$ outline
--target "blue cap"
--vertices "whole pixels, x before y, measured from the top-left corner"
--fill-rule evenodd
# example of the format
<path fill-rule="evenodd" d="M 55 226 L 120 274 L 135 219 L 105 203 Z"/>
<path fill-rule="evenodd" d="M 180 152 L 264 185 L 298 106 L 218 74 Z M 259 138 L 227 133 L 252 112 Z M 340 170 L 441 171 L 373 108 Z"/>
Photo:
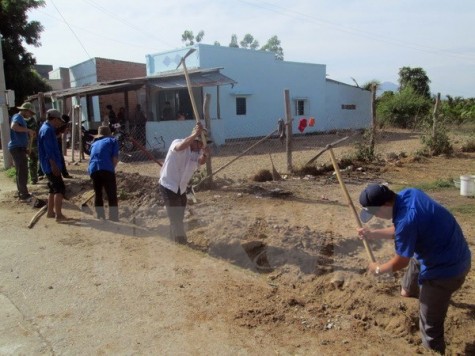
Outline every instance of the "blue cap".
<path fill-rule="evenodd" d="M 359 201 L 363 209 L 360 214 L 360 218 L 363 223 L 367 222 L 373 217 L 374 213 L 379 207 L 383 205 L 388 201 L 392 199 L 395 193 L 391 190 L 384 184 L 370 184 L 360 193 Z"/>

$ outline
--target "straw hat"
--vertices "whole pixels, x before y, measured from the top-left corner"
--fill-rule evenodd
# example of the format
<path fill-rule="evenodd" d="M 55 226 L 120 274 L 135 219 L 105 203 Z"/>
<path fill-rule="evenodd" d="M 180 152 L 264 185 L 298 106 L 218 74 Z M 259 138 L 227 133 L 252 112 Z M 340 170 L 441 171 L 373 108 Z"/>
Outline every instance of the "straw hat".
<path fill-rule="evenodd" d="M 34 107 L 31 103 L 27 102 L 23 103 L 22 106 L 16 108 L 20 110 L 25 110 L 30 111 L 33 115 L 35 114 Z"/>

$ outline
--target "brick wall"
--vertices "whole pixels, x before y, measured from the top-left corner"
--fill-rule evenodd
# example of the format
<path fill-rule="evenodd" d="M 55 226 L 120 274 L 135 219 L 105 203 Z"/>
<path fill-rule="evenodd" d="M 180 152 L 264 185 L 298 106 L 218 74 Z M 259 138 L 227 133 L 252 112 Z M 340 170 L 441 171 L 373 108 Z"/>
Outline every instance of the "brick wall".
<path fill-rule="evenodd" d="M 122 79 L 126 79 L 138 77 L 146 77 L 146 67 L 145 63 L 139 63 L 108 59 L 100 58 L 96 58 L 96 65 L 97 81 L 101 82 Z M 111 104 L 117 115 L 120 107 L 125 107 L 125 97 L 123 93 L 116 93 L 118 94 L 102 95 L 99 97 L 99 101 L 101 116 L 102 119 L 108 111 L 106 108 L 107 105 Z M 138 99 L 136 91 L 129 91 L 128 93 L 129 115 L 133 115 Z"/>

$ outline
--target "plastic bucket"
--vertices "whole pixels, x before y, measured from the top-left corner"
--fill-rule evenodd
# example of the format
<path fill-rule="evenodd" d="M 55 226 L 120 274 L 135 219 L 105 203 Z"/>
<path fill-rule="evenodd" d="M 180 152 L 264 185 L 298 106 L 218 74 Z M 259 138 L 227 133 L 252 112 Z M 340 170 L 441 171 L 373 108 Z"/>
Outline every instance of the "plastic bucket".
<path fill-rule="evenodd" d="M 464 176 L 460 176 L 460 195 L 465 196 L 475 196 L 475 176 L 469 175 L 462 175 Z"/>

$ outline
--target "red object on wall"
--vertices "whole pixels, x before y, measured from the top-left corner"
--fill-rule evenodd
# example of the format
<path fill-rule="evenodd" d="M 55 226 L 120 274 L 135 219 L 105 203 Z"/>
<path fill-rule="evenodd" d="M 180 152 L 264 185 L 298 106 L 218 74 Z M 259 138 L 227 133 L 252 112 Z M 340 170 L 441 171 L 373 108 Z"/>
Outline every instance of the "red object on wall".
<path fill-rule="evenodd" d="M 309 123 L 308 123 L 310 127 L 313 127 L 315 124 L 315 119 L 312 117 L 309 118 Z"/>
<path fill-rule="evenodd" d="M 303 133 L 303 132 L 307 126 L 307 120 L 305 118 L 301 118 L 303 119 L 300 119 L 298 128 L 301 133 Z"/>

